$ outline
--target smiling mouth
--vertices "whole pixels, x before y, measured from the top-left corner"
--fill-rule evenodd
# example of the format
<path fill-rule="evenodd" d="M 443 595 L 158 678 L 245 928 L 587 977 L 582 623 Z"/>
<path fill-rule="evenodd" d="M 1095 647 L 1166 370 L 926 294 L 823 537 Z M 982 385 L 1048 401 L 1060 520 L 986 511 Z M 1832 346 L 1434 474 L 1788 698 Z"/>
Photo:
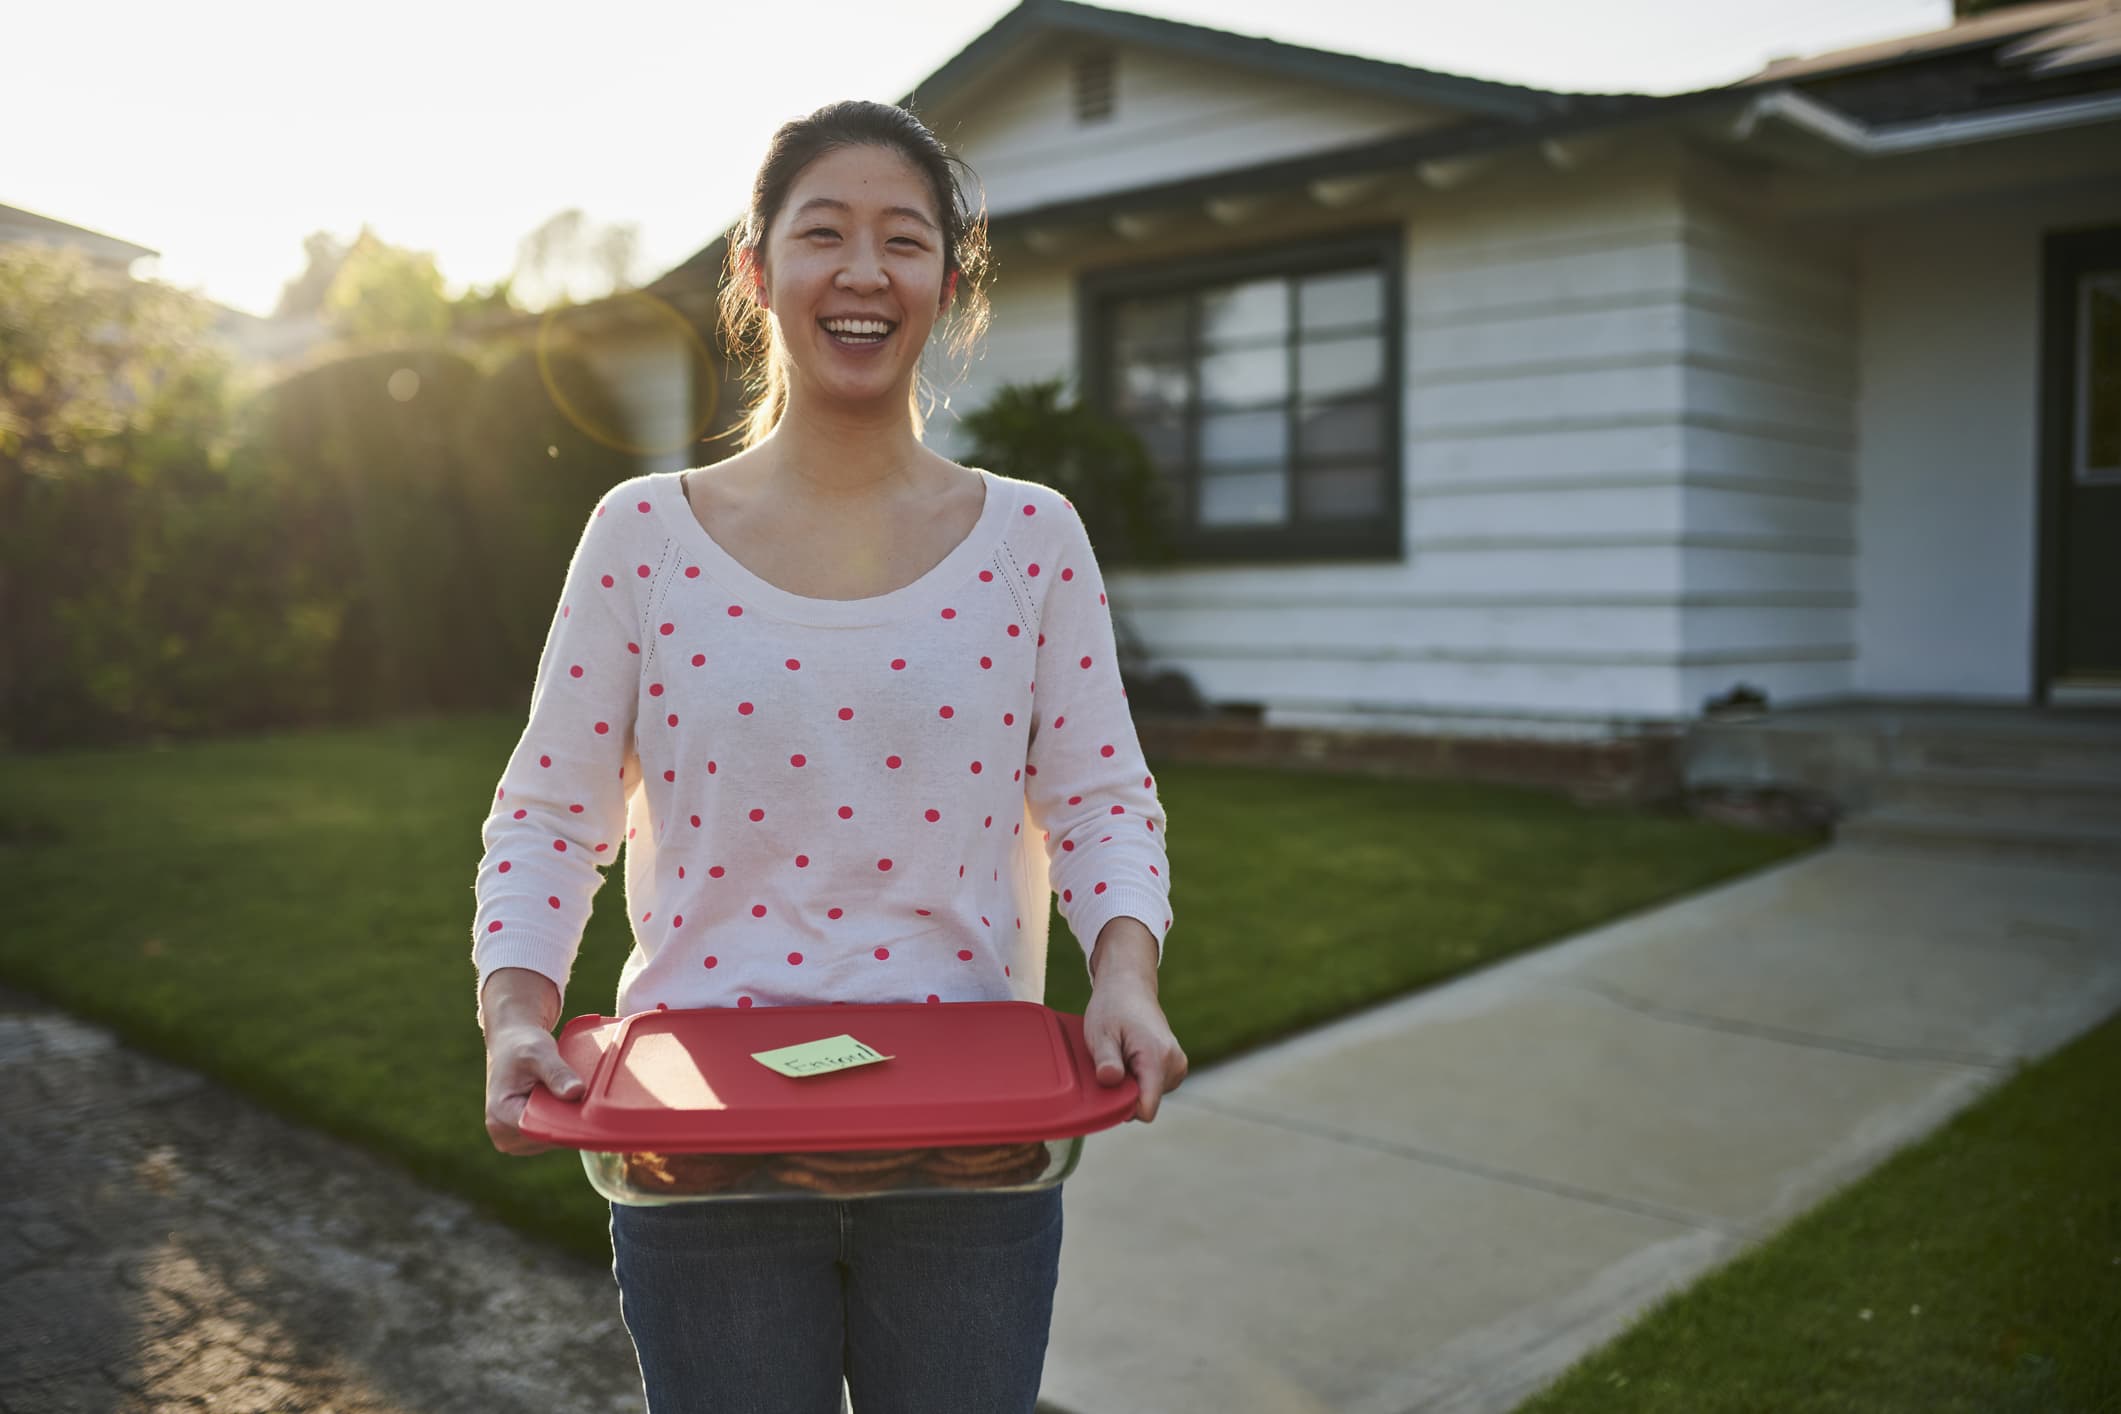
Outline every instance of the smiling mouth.
<path fill-rule="evenodd" d="M 881 343 L 897 330 L 897 323 L 890 323 L 883 333 L 845 333 L 832 330 L 820 319 L 819 325 L 834 341 L 850 347 L 865 347 Z"/>

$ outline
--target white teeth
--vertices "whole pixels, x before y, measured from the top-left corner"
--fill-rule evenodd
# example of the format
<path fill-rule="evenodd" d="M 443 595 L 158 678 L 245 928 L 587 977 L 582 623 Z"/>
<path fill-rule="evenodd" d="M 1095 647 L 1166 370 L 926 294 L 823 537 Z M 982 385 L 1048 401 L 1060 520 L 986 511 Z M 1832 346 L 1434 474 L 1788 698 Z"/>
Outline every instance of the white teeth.
<path fill-rule="evenodd" d="M 893 326 L 883 321 L 865 320 L 827 320 L 822 322 L 829 331 L 843 333 L 887 334 Z"/>

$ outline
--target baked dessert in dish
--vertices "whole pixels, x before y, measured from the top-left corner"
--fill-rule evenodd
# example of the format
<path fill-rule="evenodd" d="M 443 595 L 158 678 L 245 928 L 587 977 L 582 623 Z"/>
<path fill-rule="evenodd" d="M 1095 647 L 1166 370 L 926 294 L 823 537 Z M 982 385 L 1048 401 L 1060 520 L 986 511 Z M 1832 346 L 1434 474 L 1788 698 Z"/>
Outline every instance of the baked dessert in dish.
<path fill-rule="evenodd" d="M 994 1188 L 1029 1183 L 1046 1172 L 1053 1158 L 1048 1143 L 1042 1141 L 991 1146 L 958 1146 L 923 1149 L 832 1151 L 767 1154 L 673 1154 L 639 1151 L 618 1155 L 622 1180 L 632 1191 L 663 1197 L 711 1196 L 737 1193 L 804 1192 L 836 1197 L 933 1186 L 956 1189 Z"/>

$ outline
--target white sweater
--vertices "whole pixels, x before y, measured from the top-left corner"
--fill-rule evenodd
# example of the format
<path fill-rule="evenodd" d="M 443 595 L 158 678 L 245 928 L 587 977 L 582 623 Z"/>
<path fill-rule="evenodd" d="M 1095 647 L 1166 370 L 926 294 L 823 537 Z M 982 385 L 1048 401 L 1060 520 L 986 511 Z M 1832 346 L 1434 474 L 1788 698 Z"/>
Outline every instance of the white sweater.
<path fill-rule="evenodd" d="M 563 997 L 593 898 L 624 844 L 626 905 L 635 944 L 619 978 L 614 1016 L 648 1009 L 907 1001 L 1042 1000 L 1051 896 L 1087 956 L 1109 920 L 1131 915 L 1163 942 L 1171 925 L 1164 817 L 1124 697 L 1102 577 L 1080 516 L 1053 488 L 984 471 L 986 505 L 974 530 L 932 570 L 900 590 L 861 600 L 820 600 L 785 592 L 748 572 L 693 516 L 675 471 L 640 475 L 614 486 L 586 521 L 538 665 L 527 726 L 507 763 L 483 829 L 472 956 L 480 992 L 494 969 L 521 966 L 554 980 Z"/>

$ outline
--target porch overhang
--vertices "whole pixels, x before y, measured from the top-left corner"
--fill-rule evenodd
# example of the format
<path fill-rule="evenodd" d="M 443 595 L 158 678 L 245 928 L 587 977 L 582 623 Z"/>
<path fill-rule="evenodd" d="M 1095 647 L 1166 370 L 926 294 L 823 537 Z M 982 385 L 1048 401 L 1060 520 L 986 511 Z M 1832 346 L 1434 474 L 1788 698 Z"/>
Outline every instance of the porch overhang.
<path fill-rule="evenodd" d="M 1623 152 L 1629 143 L 1657 135 L 1676 136 L 1706 151 L 1742 155 L 1749 165 L 1803 174 L 1943 148 L 2121 123 L 2121 93 L 2100 93 L 1983 112 L 1892 123 L 1869 123 L 1792 86 L 1714 89 L 1674 96 L 1597 97 L 1588 107 L 1536 121 L 1477 120 L 1184 179 L 988 214 L 989 227 L 997 238 L 1021 240 L 1035 250 L 1058 250 L 1092 234 L 1143 240 L 1197 214 L 1225 226 L 1292 205 L 1351 210 L 1421 192 L 1447 192 L 1473 186 L 1507 159 L 1530 152 L 1555 171 L 1578 171 Z"/>

